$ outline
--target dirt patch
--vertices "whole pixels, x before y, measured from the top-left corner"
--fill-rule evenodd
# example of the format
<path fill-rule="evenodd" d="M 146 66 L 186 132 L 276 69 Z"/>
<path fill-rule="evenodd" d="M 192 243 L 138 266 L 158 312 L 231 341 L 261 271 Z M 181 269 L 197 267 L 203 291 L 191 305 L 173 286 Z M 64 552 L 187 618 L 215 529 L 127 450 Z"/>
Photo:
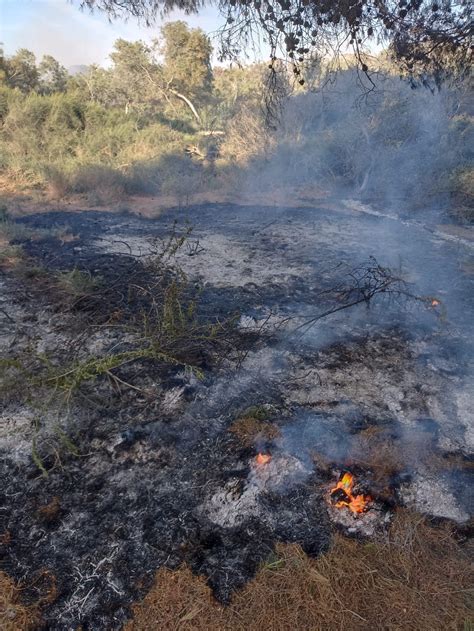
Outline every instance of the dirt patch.
<path fill-rule="evenodd" d="M 110 212 L 123 212 L 126 208 L 128 212 L 147 218 L 157 217 L 162 213 L 180 205 L 178 197 L 171 195 L 141 196 L 127 196 L 114 203 L 105 203 L 98 206 L 89 206 L 84 196 L 74 195 L 58 200 L 52 200 L 47 194 L 36 191 L 32 194 L 15 195 L 13 189 L 7 189 L 4 182 L 0 180 L 0 191 L 6 199 L 9 208 L 14 216 L 20 216 L 67 210 L 71 212 L 93 211 Z M 317 187 L 313 187 L 274 190 L 261 193 L 256 192 L 250 193 L 228 190 L 221 186 L 218 190 L 189 194 L 183 207 L 184 211 L 191 206 L 209 204 L 238 204 L 244 206 L 265 205 L 299 207 L 312 207 L 316 204 L 326 201 L 329 207 L 337 211 L 340 205 L 330 198 L 330 193 Z"/>

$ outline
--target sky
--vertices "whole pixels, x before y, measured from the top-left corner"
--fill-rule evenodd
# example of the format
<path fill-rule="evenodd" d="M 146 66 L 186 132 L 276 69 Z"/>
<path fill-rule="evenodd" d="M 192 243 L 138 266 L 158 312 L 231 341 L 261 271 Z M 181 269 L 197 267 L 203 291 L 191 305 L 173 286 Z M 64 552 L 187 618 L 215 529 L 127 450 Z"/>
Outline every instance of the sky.
<path fill-rule="evenodd" d="M 121 38 L 133 41 L 140 39 L 148 42 L 159 35 L 159 27 L 164 21 L 160 20 L 151 28 L 138 24 L 136 19 L 130 18 L 127 22 L 120 20 L 110 23 L 104 14 L 79 9 L 80 0 L 0 0 L 0 40 L 7 56 L 14 54 L 20 48 L 26 48 L 34 52 L 38 59 L 47 54 L 51 55 L 68 68 L 75 65 L 96 63 L 102 65 L 106 65 L 115 40 Z M 207 7 L 196 16 L 186 16 L 181 12 L 175 11 L 169 15 L 165 21 L 181 19 L 193 27 L 200 27 L 211 36 L 224 21 L 214 7 Z"/>

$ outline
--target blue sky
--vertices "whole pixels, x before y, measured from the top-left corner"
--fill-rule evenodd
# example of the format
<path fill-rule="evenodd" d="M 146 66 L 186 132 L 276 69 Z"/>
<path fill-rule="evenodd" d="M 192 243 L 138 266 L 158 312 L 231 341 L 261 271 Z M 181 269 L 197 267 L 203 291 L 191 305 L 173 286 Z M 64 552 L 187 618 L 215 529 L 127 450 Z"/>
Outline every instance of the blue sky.
<path fill-rule="evenodd" d="M 74 65 L 95 63 L 106 64 L 114 42 L 118 38 L 149 41 L 158 35 L 161 21 L 151 28 L 140 25 L 133 18 L 126 22 L 122 20 L 110 23 L 103 14 L 79 10 L 79 0 L 0 0 L 0 40 L 7 55 L 11 55 L 19 48 L 29 48 L 40 58 L 45 54 L 50 54 L 67 67 Z M 166 21 L 182 19 L 194 27 L 198 26 L 211 35 L 223 22 L 216 9 L 209 7 L 202 10 L 198 16 L 187 16 L 179 12 L 173 12 Z"/>

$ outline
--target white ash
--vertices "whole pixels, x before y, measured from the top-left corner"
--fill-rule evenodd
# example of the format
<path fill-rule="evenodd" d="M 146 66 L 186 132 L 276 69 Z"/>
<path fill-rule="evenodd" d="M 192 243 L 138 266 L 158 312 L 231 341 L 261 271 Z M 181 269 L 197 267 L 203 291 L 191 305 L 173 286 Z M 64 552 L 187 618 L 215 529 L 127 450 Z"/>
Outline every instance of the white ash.
<path fill-rule="evenodd" d="M 312 361 L 303 362 L 289 355 L 290 362 L 293 366 L 291 380 L 287 381 L 284 397 L 288 405 L 296 404 L 334 413 L 334 402 L 349 402 L 369 417 L 380 418 L 389 416 L 404 425 L 409 430 L 417 431 L 420 418 L 433 418 L 438 425 L 438 446 L 446 451 L 472 451 L 474 436 L 474 415 L 472 411 L 472 388 L 451 375 L 449 388 L 445 374 L 419 365 L 417 361 L 418 354 L 423 352 L 423 347 L 405 342 L 405 347 L 400 349 L 400 340 L 393 339 L 393 348 L 381 346 L 376 338 L 368 341 L 364 347 L 358 348 L 350 361 L 340 361 L 336 353 L 318 353 Z M 335 365 L 326 366 L 333 361 Z"/>
<path fill-rule="evenodd" d="M 469 517 L 468 513 L 461 507 L 449 489 L 445 487 L 439 478 L 418 473 L 409 485 L 401 489 L 401 496 L 408 506 L 411 506 L 420 512 L 430 514 L 434 516 L 447 518 L 461 523 L 466 521 Z"/>
<path fill-rule="evenodd" d="M 311 268 L 305 264 L 288 262 L 277 249 L 273 254 L 260 252 L 243 240 L 239 243 L 223 234 L 214 233 L 199 236 L 199 244 L 202 249 L 197 255 L 191 257 L 184 247 L 175 254 L 175 260 L 189 278 L 198 278 L 204 283 L 219 287 L 239 287 L 252 283 L 258 286 L 263 286 L 271 282 L 285 285 L 293 278 L 310 273 Z M 96 249 L 110 253 L 118 253 L 141 257 L 150 257 L 156 254 L 154 244 L 150 238 L 116 234 L 95 240 L 92 244 Z"/>
<path fill-rule="evenodd" d="M 265 333 L 280 331 L 289 327 L 289 321 L 288 317 L 269 313 L 258 318 L 243 314 L 239 320 L 237 326 L 242 330 L 253 332 L 267 332 Z"/>
<path fill-rule="evenodd" d="M 389 511 L 380 510 L 380 508 L 375 502 L 370 506 L 366 512 L 357 514 L 352 513 L 349 508 L 344 507 L 338 508 L 332 505 L 328 496 L 328 514 L 331 521 L 339 526 L 343 527 L 348 534 L 357 534 L 366 537 L 371 537 L 385 528 L 390 523 L 392 516 Z"/>
<path fill-rule="evenodd" d="M 182 408 L 184 403 L 183 396 L 185 389 L 184 387 L 178 386 L 166 391 L 163 397 L 162 402 L 162 411 L 166 414 L 170 414 L 177 411 Z"/>
<path fill-rule="evenodd" d="M 455 391 L 454 396 L 457 409 L 457 417 L 464 428 L 464 446 L 467 452 L 474 453 L 474 409 L 472 403 L 472 394 L 474 391 L 474 380 L 472 379 L 466 382 L 461 384 L 460 388 Z"/>
<path fill-rule="evenodd" d="M 260 490 L 266 488 L 276 490 L 283 489 L 287 490 L 305 478 L 310 472 L 303 462 L 293 456 L 276 454 L 271 459 L 267 464 L 259 464 L 255 457 L 251 462 L 251 469 L 249 477 L 249 485 L 253 484 Z"/>
<path fill-rule="evenodd" d="M 258 331 L 260 328 L 259 321 L 255 318 L 246 315 L 242 315 L 239 320 L 238 327 L 243 330 L 252 331 Z"/>
<path fill-rule="evenodd" d="M 207 516 L 214 523 L 223 527 L 232 527 L 239 524 L 249 517 L 258 515 L 260 511 L 258 503 L 258 498 L 259 488 L 253 485 L 247 486 L 242 492 L 240 488 L 240 480 L 234 479 L 226 483 L 225 487 L 217 491 L 201 509 L 201 512 Z"/>
<path fill-rule="evenodd" d="M 223 527 L 232 527 L 244 521 L 249 517 L 260 515 L 262 510 L 258 500 L 260 493 L 266 489 L 279 490 L 287 490 L 305 478 L 310 473 L 302 462 L 292 456 L 282 455 L 275 455 L 267 464 L 258 464 L 255 457 L 251 462 L 251 468 L 248 478 L 242 485 L 241 481 L 235 478 L 226 483 L 224 487 L 213 494 L 207 502 L 200 509 L 212 522 Z"/>
<path fill-rule="evenodd" d="M 9 458 L 18 463 L 23 463 L 27 462 L 31 455 L 31 442 L 35 433 L 34 423 L 35 415 L 33 411 L 24 407 L 16 407 L 5 411 L 0 414 L 0 451 L 7 453 Z"/>
<path fill-rule="evenodd" d="M 97 249 L 110 253 L 129 255 L 137 257 L 146 257 L 157 253 L 153 243 L 149 238 L 127 234 L 114 233 L 109 236 L 100 237 L 90 244 Z"/>

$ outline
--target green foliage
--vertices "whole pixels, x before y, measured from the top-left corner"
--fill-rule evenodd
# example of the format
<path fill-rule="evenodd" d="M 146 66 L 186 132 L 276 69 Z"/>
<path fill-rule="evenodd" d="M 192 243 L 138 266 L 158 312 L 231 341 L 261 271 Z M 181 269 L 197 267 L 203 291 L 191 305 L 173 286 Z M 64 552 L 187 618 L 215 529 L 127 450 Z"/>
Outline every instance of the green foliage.
<path fill-rule="evenodd" d="M 190 29 L 184 21 L 178 21 L 165 24 L 161 30 L 164 41 L 162 48 L 164 56 L 164 73 L 167 81 L 179 92 L 197 99 L 201 102 L 209 98 L 212 91 L 212 73 L 211 62 L 212 48 L 209 39 L 201 29 Z"/>
<path fill-rule="evenodd" d="M 57 92 L 63 92 L 66 90 L 68 78 L 68 73 L 65 67 L 60 64 L 55 58 L 49 55 L 45 55 L 38 67 L 39 79 L 39 89 L 42 94 L 51 94 Z"/>
<path fill-rule="evenodd" d="M 10 181 L 25 189 L 43 187 L 54 200 L 73 193 L 83 195 L 90 206 L 119 201 L 129 195 L 171 194 L 180 205 L 187 205 L 191 194 L 223 184 L 237 191 L 244 177 L 262 189 L 311 185 L 355 190 L 370 199 L 403 200 L 416 207 L 443 196 L 454 208 L 453 214 L 463 220 L 472 220 L 472 189 L 470 185 L 474 126 L 469 107 L 470 90 L 468 84 L 433 95 L 427 91 L 415 91 L 393 76 L 385 54 L 380 57 L 379 88 L 356 103 L 359 79 L 350 63 L 323 90 L 319 89 L 325 66 L 317 57 L 304 61 L 304 72 L 313 93 L 298 84 L 291 90 L 291 69 L 280 63 L 277 72 L 270 72 L 266 65 L 256 64 L 243 68 L 210 68 L 211 46 L 203 31 L 189 28 L 183 21 L 164 25 L 159 41 L 148 44 L 117 39 L 111 56 L 112 66 L 106 69 L 93 65 L 79 75 L 67 78 L 64 69 L 52 57 L 45 57 L 37 67 L 33 55 L 24 49 L 10 58 L 0 55 L 0 166 Z M 276 91 L 282 95 L 281 108 L 270 98 Z"/>
<path fill-rule="evenodd" d="M 25 93 L 35 90 L 38 86 L 39 78 L 39 73 L 37 68 L 35 55 L 29 50 L 23 48 L 18 50 L 16 54 L 5 60 L 6 80 L 7 84 L 13 88 L 16 88 Z"/>
<path fill-rule="evenodd" d="M 246 409 L 239 414 L 239 418 L 252 418 L 256 419 L 260 421 L 268 420 L 272 415 L 272 411 L 269 406 L 261 405 L 256 406 L 252 406 Z"/>

